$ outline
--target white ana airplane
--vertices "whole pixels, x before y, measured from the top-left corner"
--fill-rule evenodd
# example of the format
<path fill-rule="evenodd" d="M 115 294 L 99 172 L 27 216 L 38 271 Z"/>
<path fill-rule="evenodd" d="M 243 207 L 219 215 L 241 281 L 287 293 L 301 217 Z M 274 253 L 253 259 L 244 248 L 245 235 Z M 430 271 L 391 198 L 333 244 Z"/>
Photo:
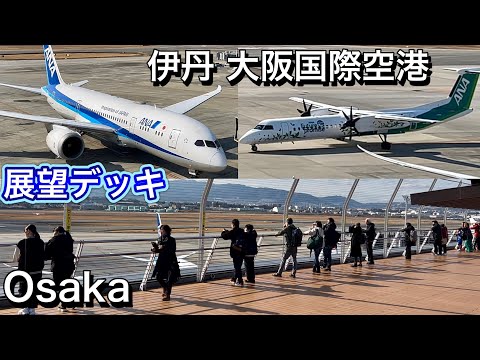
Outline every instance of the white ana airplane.
<path fill-rule="evenodd" d="M 267 119 L 262 121 L 254 128 L 245 133 L 240 139 L 235 138 L 239 143 L 251 145 L 252 151 L 258 151 L 257 144 L 279 143 L 289 141 L 293 142 L 304 140 L 332 138 L 337 139 L 352 138 L 352 136 L 378 135 L 382 141 L 381 148 L 388 151 L 392 146 L 387 140 L 387 135 L 405 133 L 411 131 L 419 130 L 466 115 L 473 111 L 470 106 L 480 72 L 480 68 L 470 69 L 450 69 L 458 72 L 459 76 L 449 95 L 446 99 L 410 108 L 381 110 L 377 111 L 358 110 L 351 107 L 338 107 L 291 96 L 290 100 L 303 103 L 305 110 L 299 110 L 301 117 Z M 237 133 L 238 131 L 238 118 L 237 120 Z"/>
<path fill-rule="evenodd" d="M 84 150 L 83 133 L 121 146 L 139 149 L 158 157 L 187 168 L 190 175 L 196 176 L 199 171 L 212 172 L 219 172 L 225 169 L 227 165 L 225 153 L 215 136 L 207 126 L 184 114 L 221 92 L 221 85 L 214 91 L 166 107 L 162 109 L 80 87 L 89 81 L 86 80 L 71 84 L 67 84 L 62 80 L 51 45 L 43 45 L 48 85 L 37 88 L 0 83 L 0 85 L 44 95 L 51 106 L 65 119 L 31 115 L 0 110 L 0 116 L 27 120 L 44 123 L 48 133 L 46 139 L 49 149 L 58 157 L 67 160 L 73 160 L 81 156 Z"/>

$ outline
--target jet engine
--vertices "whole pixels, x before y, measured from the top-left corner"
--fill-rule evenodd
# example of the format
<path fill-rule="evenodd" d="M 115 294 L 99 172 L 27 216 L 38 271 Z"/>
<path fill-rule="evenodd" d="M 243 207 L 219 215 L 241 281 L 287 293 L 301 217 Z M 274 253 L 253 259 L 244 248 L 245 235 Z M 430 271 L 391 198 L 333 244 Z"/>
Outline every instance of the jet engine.
<path fill-rule="evenodd" d="M 47 134 L 46 141 L 47 145 L 52 152 L 57 156 L 63 159 L 68 160 L 73 160 L 81 156 L 84 150 L 84 141 L 79 133 L 62 126 L 54 126 L 52 130 Z"/>

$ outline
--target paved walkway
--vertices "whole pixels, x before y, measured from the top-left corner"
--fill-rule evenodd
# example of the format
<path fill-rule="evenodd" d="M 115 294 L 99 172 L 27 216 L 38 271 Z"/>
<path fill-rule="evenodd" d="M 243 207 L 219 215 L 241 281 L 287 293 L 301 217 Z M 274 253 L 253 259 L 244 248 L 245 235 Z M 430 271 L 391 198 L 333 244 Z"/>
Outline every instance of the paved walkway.
<path fill-rule="evenodd" d="M 413 255 L 412 260 L 408 261 L 401 257 L 377 260 L 375 264 L 354 268 L 347 264 L 333 266 L 331 271 L 313 275 L 310 269 L 301 269 L 294 280 L 285 272 L 282 278 L 272 277 L 270 273 L 257 275 L 257 283 L 253 286 L 237 287 L 231 286 L 228 279 L 224 279 L 202 283 L 181 284 L 173 288 L 172 300 L 168 302 L 161 301 L 161 289 L 133 292 L 133 307 L 120 309 L 95 307 L 78 309 L 61 315 L 80 314 L 110 314 L 141 315 L 145 314 L 212 315 L 237 315 L 241 314 L 258 315 L 316 314 L 320 315 L 333 314 L 342 315 L 375 314 L 381 315 L 398 314 L 435 314 L 439 315 L 460 314 L 480 314 L 480 252 L 470 253 L 460 253 L 451 250 L 447 256 L 436 256 L 429 254 Z M 36 314 L 59 314 L 56 309 L 38 308 Z M 0 314 L 16 314 L 17 309 L 0 309 Z"/>

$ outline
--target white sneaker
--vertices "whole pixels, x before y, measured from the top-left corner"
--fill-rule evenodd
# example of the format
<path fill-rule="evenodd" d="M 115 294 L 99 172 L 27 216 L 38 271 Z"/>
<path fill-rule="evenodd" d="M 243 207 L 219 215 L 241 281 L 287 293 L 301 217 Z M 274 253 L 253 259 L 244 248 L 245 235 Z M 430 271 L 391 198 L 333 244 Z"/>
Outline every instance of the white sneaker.
<path fill-rule="evenodd" d="M 25 308 L 20 310 L 16 313 L 19 315 L 30 315 L 30 310 L 29 308 Z"/>

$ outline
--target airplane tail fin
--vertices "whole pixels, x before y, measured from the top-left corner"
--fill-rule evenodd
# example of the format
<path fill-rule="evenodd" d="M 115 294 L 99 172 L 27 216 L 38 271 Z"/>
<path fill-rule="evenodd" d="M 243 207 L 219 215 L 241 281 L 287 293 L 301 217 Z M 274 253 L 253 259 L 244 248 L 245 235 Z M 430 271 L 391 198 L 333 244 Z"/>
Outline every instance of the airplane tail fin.
<path fill-rule="evenodd" d="M 468 114 L 473 110 L 470 107 L 480 73 L 480 68 L 467 68 L 457 69 L 447 68 L 447 70 L 457 71 L 459 75 L 447 99 L 440 102 L 432 103 L 432 108 L 427 112 L 418 117 L 422 118 L 441 121 L 454 118 Z"/>
<path fill-rule="evenodd" d="M 51 45 L 43 45 L 43 47 L 45 62 L 46 70 L 48 85 L 56 85 L 64 83 L 59 71 Z"/>

